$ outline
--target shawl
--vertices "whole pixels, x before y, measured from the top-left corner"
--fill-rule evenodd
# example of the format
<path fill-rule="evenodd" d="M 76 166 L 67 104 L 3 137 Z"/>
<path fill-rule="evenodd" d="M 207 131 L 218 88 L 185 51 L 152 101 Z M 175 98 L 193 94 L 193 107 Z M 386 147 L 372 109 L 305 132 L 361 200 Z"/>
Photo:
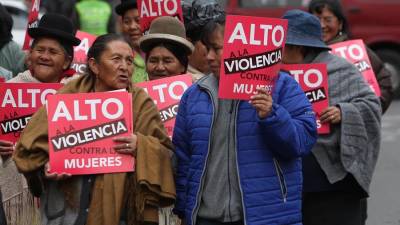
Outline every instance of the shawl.
<path fill-rule="evenodd" d="M 39 224 L 39 214 L 34 203 L 33 196 L 29 193 L 26 182 L 22 175 L 18 171 L 11 158 L 3 162 L 2 168 L 0 168 L 0 188 L 3 195 L 3 202 L 6 216 L 9 224 L 27 224 Z M 7 83 L 41 83 L 30 74 L 29 70 L 25 71 L 25 72 L 18 74 L 18 76 L 7 81 Z"/>
<path fill-rule="evenodd" d="M 18 74 L 17 76 L 7 81 L 9 83 L 42 83 L 42 82 L 35 78 L 32 74 L 30 70 L 27 70 L 23 72 Z M 62 78 L 60 81 L 60 83 L 65 84 L 72 80 L 80 76 L 76 73 L 65 76 L 62 76 Z M 69 72 L 72 70 L 66 70 Z"/>
<path fill-rule="evenodd" d="M 137 142 L 136 173 L 120 173 L 96 175 L 96 179 L 92 189 L 87 225 L 100 225 L 119 224 L 121 213 L 127 205 L 127 224 L 133 224 L 137 221 L 145 221 L 158 222 L 157 207 L 165 207 L 173 204 L 176 196 L 171 162 L 172 144 L 161 121 L 158 110 L 151 99 L 142 88 L 130 87 L 128 91 L 132 93 L 134 131 L 138 138 Z M 36 181 L 31 189 L 40 189 L 45 181 L 38 173 L 48 161 L 48 140 L 47 116 L 44 106 L 32 117 L 15 148 L 14 159 L 19 170 L 26 176 L 28 180 Z M 85 75 L 69 83 L 61 89 L 58 93 L 87 93 L 93 90 L 95 79 L 91 76 Z M 59 183 L 67 188 L 75 186 L 70 183 L 77 179 L 73 177 Z"/>
<path fill-rule="evenodd" d="M 392 76 L 390 71 L 386 67 L 384 63 L 374 51 L 367 46 L 366 45 L 366 50 L 374 73 L 380 88 L 381 92 L 380 100 L 383 113 L 384 114 L 389 107 L 394 95 L 394 92 L 392 86 Z M 335 38 L 328 42 L 329 45 L 349 40 L 348 34 L 338 34 Z"/>
<path fill-rule="evenodd" d="M 328 71 L 329 97 L 329 105 L 340 107 L 342 119 L 340 125 L 331 125 L 331 133 L 326 135 L 320 135 L 312 151 L 322 169 L 325 173 L 330 183 L 334 183 L 343 179 L 350 172 L 365 192 L 368 193 L 373 173 L 378 157 L 380 147 L 381 133 L 381 108 L 379 99 L 371 90 L 358 70 L 344 59 L 333 55 L 326 51 L 321 51 L 312 61 L 312 63 L 326 63 Z"/>

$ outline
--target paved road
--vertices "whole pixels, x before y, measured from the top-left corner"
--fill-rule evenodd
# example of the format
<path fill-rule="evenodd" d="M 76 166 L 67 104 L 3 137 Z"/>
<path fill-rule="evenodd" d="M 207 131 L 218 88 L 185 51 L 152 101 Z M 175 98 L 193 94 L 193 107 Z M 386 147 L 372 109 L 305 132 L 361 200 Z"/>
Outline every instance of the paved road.
<path fill-rule="evenodd" d="M 371 196 L 369 199 L 369 209 L 368 207 L 369 216 L 367 221 L 367 225 L 400 225 L 400 100 L 392 103 L 388 112 L 383 116 L 382 131 L 382 142 L 380 154 L 371 186 Z"/>

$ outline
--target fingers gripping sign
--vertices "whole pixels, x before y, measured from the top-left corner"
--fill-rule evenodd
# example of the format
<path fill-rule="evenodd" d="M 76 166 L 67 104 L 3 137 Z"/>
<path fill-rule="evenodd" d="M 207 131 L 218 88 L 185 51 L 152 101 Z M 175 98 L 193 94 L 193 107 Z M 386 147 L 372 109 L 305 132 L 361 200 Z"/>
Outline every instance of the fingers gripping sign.
<path fill-rule="evenodd" d="M 44 169 L 45 178 L 49 180 L 60 181 L 60 180 L 64 180 L 71 177 L 72 176 L 71 174 L 62 172 L 62 173 L 51 172 L 50 165 L 49 163 L 46 163 Z"/>
<path fill-rule="evenodd" d="M 264 88 L 257 88 L 255 95 L 251 96 L 250 99 L 249 103 L 253 105 L 255 108 L 257 112 L 260 119 L 265 119 L 271 113 L 272 109 L 273 102 L 271 94 Z"/>
<path fill-rule="evenodd" d="M 131 155 L 135 157 L 136 156 L 137 142 L 137 136 L 134 134 L 130 134 L 129 136 L 119 137 L 114 138 L 113 140 L 115 143 L 114 150 L 118 152 L 118 153 Z"/>
<path fill-rule="evenodd" d="M 12 142 L 4 140 L 0 140 L 0 155 L 6 157 L 8 157 L 12 155 L 14 150 L 14 144 Z"/>
<path fill-rule="evenodd" d="M 321 117 L 320 118 L 322 123 L 326 123 L 337 124 L 341 122 L 341 112 L 339 108 L 335 106 L 331 106 L 327 108 L 321 113 Z"/>

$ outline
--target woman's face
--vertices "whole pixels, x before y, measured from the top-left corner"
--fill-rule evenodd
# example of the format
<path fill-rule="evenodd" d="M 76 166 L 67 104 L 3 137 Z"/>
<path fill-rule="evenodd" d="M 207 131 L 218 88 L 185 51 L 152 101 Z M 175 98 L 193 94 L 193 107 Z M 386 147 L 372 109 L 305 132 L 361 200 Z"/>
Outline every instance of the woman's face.
<path fill-rule="evenodd" d="M 179 60 L 175 57 L 173 53 L 166 48 L 162 46 L 157 46 L 152 49 L 148 54 L 146 65 L 147 72 L 150 80 L 154 80 L 176 75 L 185 74 L 185 66 L 181 64 Z"/>
<path fill-rule="evenodd" d="M 319 19 L 321 24 L 323 39 L 324 42 L 328 42 L 335 38 L 341 30 L 342 30 L 343 26 L 342 22 L 326 7 L 324 7 L 321 12 L 320 14 L 319 14 L 315 12 L 313 14 L 317 16 Z"/>
<path fill-rule="evenodd" d="M 200 41 L 196 41 L 194 44 L 195 48 L 193 52 L 189 57 L 190 61 L 190 65 L 192 66 L 201 72 L 205 74 L 209 72 L 209 67 L 207 59 L 207 49 L 205 45 Z"/>
<path fill-rule="evenodd" d="M 139 44 L 139 40 L 142 35 L 142 33 L 140 27 L 140 17 L 138 11 L 138 9 L 130 9 L 125 12 L 122 18 L 122 24 L 121 29 L 123 34 L 129 39 L 130 43 L 133 48 L 138 49 Z"/>
<path fill-rule="evenodd" d="M 208 49 L 207 58 L 210 67 L 210 71 L 217 77 L 219 78 L 220 75 L 221 59 L 223 55 L 223 49 L 224 33 L 224 29 L 221 25 L 217 25 L 216 29 L 213 31 L 209 38 L 207 49 Z"/>
<path fill-rule="evenodd" d="M 288 45 L 285 45 L 284 52 L 283 56 L 282 61 L 284 64 L 299 64 L 303 62 L 304 56 L 302 52 L 302 47 L 298 46 L 290 45 L 286 44 Z"/>
<path fill-rule="evenodd" d="M 28 61 L 30 62 L 30 69 L 32 72 L 34 77 L 40 81 L 46 83 L 55 83 L 59 82 L 59 79 L 63 73 L 63 71 L 67 69 L 72 59 L 66 53 L 62 46 L 55 39 L 49 38 L 39 38 L 37 42 L 34 47 L 31 48 Z"/>
<path fill-rule="evenodd" d="M 117 40 L 108 43 L 106 48 L 100 56 L 98 61 L 93 58 L 89 59 L 89 66 L 92 71 L 96 76 L 96 80 L 95 91 L 100 92 L 116 90 L 121 89 L 126 89 L 129 85 L 133 71 L 133 61 L 134 57 L 132 49 L 127 43 L 122 41 Z"/>

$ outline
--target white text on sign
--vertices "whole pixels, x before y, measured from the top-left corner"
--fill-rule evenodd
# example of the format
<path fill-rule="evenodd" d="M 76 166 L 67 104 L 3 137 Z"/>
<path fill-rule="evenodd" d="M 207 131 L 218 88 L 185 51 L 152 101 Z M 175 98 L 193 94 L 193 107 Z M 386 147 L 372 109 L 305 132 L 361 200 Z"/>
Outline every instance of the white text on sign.
<path fill-rule="evenodd" d="M 103 103 L 101 99 L 88 99 L 81 102 L 78 100 L 73 100 L 73 112 L 71 113 L 66 105 L 64 101 L 59 101 L 56 107 L 56 109 L 52 119 L 53 122 L 57 121 L 61 118 L 65 118 L 67 121 L 80 120 L 97 120 L 97 116 L 96 109 L 99 104 L 101 111 L 102 115 L 106 118 L 111 120 L 119 118 L 123 113 L 123 104 L 119 99 L 115 98 L 110 98 L 103 101 Z M 79 107 L 80 103 L 86 105 L 90 105 L 90 109 L 88 114 L 84 116 Z M 110 105 L 115 105 L 117 108 L 116 112 L 112 112 L 108 109 Z"/>
<path fill-rule="evenodd" d="M 17 92 L 17 96 L 14 96 L 11 90 L 12 89 L 7 89 L 5 93 L 4 97 L 2 100 L 1 107 L 28 108 L 33 107 L 37 107 L 38 104 L 42 105 L 45 104 L 47 94 L 55 94 L 57 90 L 51 89 L 47 89 L 43 90 L 37 89 L 18 89 Z M 26 94 L 30 95 L 30 100 L 28 103 L 24 97 L 22 97 Z"/>
<path fill-rule="evenodd" d="M 272 35 L 271 41 L 275 47 L 281 47 L 284 40 L 284 28 L 279 25 L 275 26 L 263 24 L 260 24 L 259 27 L 256 27 L 256 24 L 250 24 L 250 32 L 246 33 L 242 23 L 237 23 L 232 33 L 229 37 L 228 43 L 233 43 L 238 40 L 242 42 L 242 44 L 246 44 L 259 46 L 261 45 L 268 46 L 269 44 L 268 40 L 270 35 Z M 263 40 L 258 40 L 255 38 L 258 32 L 263 32 Z"/>
<path fill-rule="evenodd" d="M 176 14 L 178 10 L 178 4 L 176 0 L 142 0 L 141 9 L 141 13 L 140 18 L 147 17 L 155 17 L 162 16 L 164 11 L 167 14 L 172 16 Z M 152 2 L 156 3 L 156 8 L 153 8 L 153 6 Z"/>

